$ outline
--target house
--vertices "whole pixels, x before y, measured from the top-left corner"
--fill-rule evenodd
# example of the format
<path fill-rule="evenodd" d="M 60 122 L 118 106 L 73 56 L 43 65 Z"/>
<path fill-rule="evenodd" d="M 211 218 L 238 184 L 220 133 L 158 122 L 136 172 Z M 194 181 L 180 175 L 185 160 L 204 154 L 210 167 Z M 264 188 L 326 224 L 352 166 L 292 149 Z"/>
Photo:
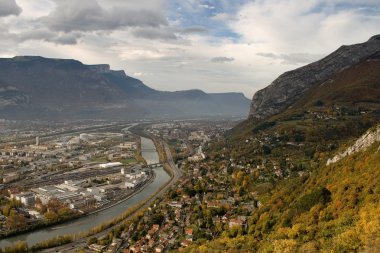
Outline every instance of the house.
<path fill-rule="evenodd" d="M 153 239 L 150 239 L 148 243 L 149 246 L 152 247 L 154 246 L 155 242 Z"/>
<path fill-rule="evenodd" d="M 168 205 L 172 207 L 178 208 L 182 208 L 182 203 L 175 201 L 173 201 L 168 204 Z"/>
<path fill-rule="evenodd" d="M 181 246 L 186 247 L 190 245 L 191 243 L 191 241 L 187 239 L 186 239 L 182 241 L 181 242 Z"/>
<path fill-rule="evenodd" d="M 185 229 L 185 234 L 189 236 L 192 236 L 193 234 L 193 229 L 192 228 L 189 228 Z"/>
<path fill-rule="evenodd" d="M 152 229 L 156 232 L 159 230 L 160 226 L 159 224 L 153 224 Z"/>
<path fill-rule="evenodd" d="M 146 237 L 148 240 L 153 239 L 154 235 L 156 231 L 152 229 L 151 229 L 147 232 Z"/>
<path fill-rule="evenodd" d="M 155 252 L 158 253 L 164 252 L 165 247 L 162 245 L 160 245 L 155 248 Z"/>
<path fill-rule="evenodd" d="M 239 217 L 235 219 L 231 219 L 228 224 L 229 224 L 229 228 L 237 227 L 241 227 L 242 228 L 246 227 L 247 223 L 246 222 L 246 217 L 244 216 L 239 216 Z"/>
<path fill-rule="evenodd" d="M 221 203 L 214 201 L 211 201 L 207 202 L 207 207 L 210 208 L 218 208 L 222 207 Z"/>

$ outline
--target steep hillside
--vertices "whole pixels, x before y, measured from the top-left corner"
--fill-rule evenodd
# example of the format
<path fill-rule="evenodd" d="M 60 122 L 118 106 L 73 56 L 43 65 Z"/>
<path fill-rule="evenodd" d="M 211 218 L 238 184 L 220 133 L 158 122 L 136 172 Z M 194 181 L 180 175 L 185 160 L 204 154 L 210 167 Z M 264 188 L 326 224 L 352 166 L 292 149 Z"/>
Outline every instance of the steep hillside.
<path fill-rule="evenodd" d="M 307 88 L 293 97 L 290 104 L 281 103 L 278 110 L 261 110 L 230 131 L 224 140 L 212 144 L 206 151 L 209 159 L 204 163 L 226 177 L 226 188 L 242 201 L 254 198 L 258 203 L 258 208 L 252 211 L 245 226 L 237 227 L 223 226 L 224 232 L 215 237 L 211 242 L 198 241 L 185 252 L 353 252 L 380 252 L 380 189 L 378 183 L 380 179 L 380 148 L 378 133 L 380 118 L 380 52 L 373 52 L 365 57 L 350 48 L 344 58 L 360 59 L 351 65 L 311 85 L 306 81 Z M 276 85 L 267 89 L 279 94 L 289 87 Z M 228 210 L 226 215 L 236 216 L 244 213 L 240 208 Z M 378 36 L 371 39 L 372 43 L 377 43 Z M 361 49 L 365 44 L 353 46 Z M 320 64 L 321 72 L 326 71 Z"/>
<path fill-rule="evenodd" d="M 223 236 L 216 240 L 200 245 L 195 245 L 187 249 L 186 252 L 273 252 L 278 253 L 289 252 L 380 252 L 380 187 L 378 183 L 380 179 L 380 144 L 377 142 L 368 149 L 347 157 L 332 165 L 321 167 L 309 176 L 305 176 L 284 180 L 265 196 L 258 197 L 262 202 L 262 207 L 255 211 L 248 223 L 248 229 L 236 236 Z"/>
<path fill-rule="evenodd" d="M 360 62 L 332 76 L 328 80 L 313 88 L 302 96 L 292 107 L 293 111 L 297 109 L 313 108 L 320 107 L 321 109 L 334 106 L 340 106 L 341 108 L 348 107 L 365 110 L 369 109 L 374 110 L 379 110 L 380 108 L 378 105 L 380 100 L 380 51 L 364 59 Z"/>
<path fill-rule="evenodd" d="M 355 65 L 333 76 L 327 81 L 305 93 L 294 105 L 283 112 L 262 120 L 255 120 L 251 118 L 243 122 L 232 130 L 224 142 L 216 144 L 217 153 L 232 157 L 237 160 L 242 160 L 261 165 L 257 160 L 265 159 L 268 164 L 268 177 L 273 174 L 272 167 L 281 164 L 312 170 L 320 165 L 325 164 L 330 154 L 348 141 L 357 138 L 380 120 L 380 59 L 379 54 L 374 54 Z M 219 150 L 224 146 L 229 147 L 229 150 Z M 286 176 L 293 172 L 284 170 Z"/>
<path fill-rule="evenodd" d="M 380 142 L 380 126 L 379 124 L 376 128 L 368 130 L 365 134 L 358 139 L 353 145 L 349 147 L 343 152 L 338 154 L 332 158 L 327 160 L 327 165 L 329 165 L 337 162 L 341 160 L 347 156 L 351 155 L 366 149 L 371 146 L 376 142 Z"/>
<path fill-rule="evenodd" d="M 265 118 L 274 115 L 283 111 L 296 102 L 305 92 L 327 80 L 332 76 L 343 70 L 356 64 L 367 58 L 380 50 L 380 35 L 371 37 L 367 42 L 349 46 L 342 46 L 337 50 L 321 60 L 289 72 L 283 74 L 275 80 L 267 87 L 257 92 L 253 97 L 251 106 L 250 115 L 253 118 Z"/>

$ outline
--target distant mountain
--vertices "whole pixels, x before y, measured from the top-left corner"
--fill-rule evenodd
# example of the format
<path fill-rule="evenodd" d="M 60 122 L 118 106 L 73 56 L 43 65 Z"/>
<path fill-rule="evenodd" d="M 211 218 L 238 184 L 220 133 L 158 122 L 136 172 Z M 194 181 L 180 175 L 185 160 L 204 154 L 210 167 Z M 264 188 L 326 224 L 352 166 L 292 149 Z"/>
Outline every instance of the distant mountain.
<path fill-rule="evenodd" d="M 20 105 L 18 106 L 28 106 L 29 102 L 29 97 L 23 93 L 21 92 L 16 88 L 5 83 L 1 81 L 0 82 L 0 110 L 8 107 Z"/>
<path fill-rule="evenodd" d="M 37 56 L 17 56 L 17 57 L 0 59 L 0 117 L 21 119 L 32 118 L 57 119 L 71 118 L 80 119 L 103 118 L 131 119 L 152 118 L 178 118 L 212 116 L 244 116 L 248 114 L 250 100 L 238 93 L 208 94 L 199 90 L 195 90 L 171 92 L 158 91 L 147 86 L 139 80 L 126 75 L 122 70 L 117 71 L 111 70 L 109 65 L 105 64 L 97 65 L 85 65 L 76 60 L 56 59 L 50 59 Z"/>
<path fill-rule="evenodd" d="M 255 93 L 253 97 L 251 105 L 250 116 L 254 118 L 265 118 L 276 114 L 283 111 L 293 104 L 306 92 L 312 88 L 321 84 L 337 73 L 358 63 L 372 55 L 380 51 L 380 35 L 376 35 L 364 43 L 347 46 L 342 46 L 333 53 L 318 61 L 292 71 L 284 73 L 275 80 L 267 87 Z"/>

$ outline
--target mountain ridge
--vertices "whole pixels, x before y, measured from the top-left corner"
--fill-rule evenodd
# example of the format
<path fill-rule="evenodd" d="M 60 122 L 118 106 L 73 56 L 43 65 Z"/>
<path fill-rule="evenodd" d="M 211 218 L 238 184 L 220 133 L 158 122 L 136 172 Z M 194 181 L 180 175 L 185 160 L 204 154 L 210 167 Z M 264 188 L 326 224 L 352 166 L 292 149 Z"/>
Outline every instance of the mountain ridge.
<path fill-rule="evenodd" d="M 276 79 L 267 87 L 257 92 L 253 96 L 249 114 L 251 118 L 255 118 L 259 119 L 266 118 L 281 112 L 289 107 L 303 94 L 316 85 L 320 84 L 333 75 L 345 69 L 358 63 L 362 60 L 380 51 L 380 35 L 374 35 L 367 42 L 346 46 L 342 46 L 332 53 L 320 60 L 294 70 L 285 72 Z"/>
<path fill-rule="evenodd" d="M 21 100 L 14 99 L 12 103 L 4 101 L 2 107 L 0 103 L 0 117 L 18 119 L 41 117 L 46 119 L 53 118 L 74 118 L 79 119 L 104 118 L 131 119 L 154 118 L 178 118 L 216 116 L 226 117 L 235 116 L 242 117 L 247 115 L 250 101 L 242 95 L 238 96 L 234 93 L 209 94 L 199 90 L 189 90 L 173 92 L 155 90 L 146 85 L 141 81 L 129 76 L 122 70 L 112 70 L 108 64 L 87 65 L 73 59 L 62 59 L 46 58 L 39 56 L 18 56 L 11 58 L 0 58 L 0 79 L 28 98 L 28 103 L 21 103 Z M 225 99 L 222 104 L 220 97 Z"/>

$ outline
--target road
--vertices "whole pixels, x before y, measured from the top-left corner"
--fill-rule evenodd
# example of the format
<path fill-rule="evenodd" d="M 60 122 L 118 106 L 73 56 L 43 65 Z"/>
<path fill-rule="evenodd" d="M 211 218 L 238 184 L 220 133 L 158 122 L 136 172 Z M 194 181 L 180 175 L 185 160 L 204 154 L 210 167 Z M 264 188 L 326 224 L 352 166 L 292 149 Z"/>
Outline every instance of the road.
<path fill-rule="evenodd" d="M 162 163 L 168 165 L 172 171 L 172 175 L 170 181 L 162 188 L 151 197 L 140 207 L 136 210 L 126 219 L 121 222 L 132 219 L 142 210 L 148 207 L 158 198 L 165 194 L 167 190 L 177 182 L 181 178 L 183 174 L 181 170 L 175 164 L 171 153 L 168 144 L 163 141 L 159 141 L 163 148 L 164 146 L 164 151 L 166 156 L 166 160 Z M 71 243 L 61 246 L 53 248 L 48 249 L 40 252 L 50 253 L 57 252 L 71 252 L 76 251 L 73 249 L 79 249 L 85 247 L 89 238 L 95 237 L 99 238 L 104 236 L 108 234 L 108 233 L 121 224 L 119 223 L 95 235 L 88 237 L 82 238 Z M 160 151 L 157 147 L 157 152 L 161 152 Z"/>

